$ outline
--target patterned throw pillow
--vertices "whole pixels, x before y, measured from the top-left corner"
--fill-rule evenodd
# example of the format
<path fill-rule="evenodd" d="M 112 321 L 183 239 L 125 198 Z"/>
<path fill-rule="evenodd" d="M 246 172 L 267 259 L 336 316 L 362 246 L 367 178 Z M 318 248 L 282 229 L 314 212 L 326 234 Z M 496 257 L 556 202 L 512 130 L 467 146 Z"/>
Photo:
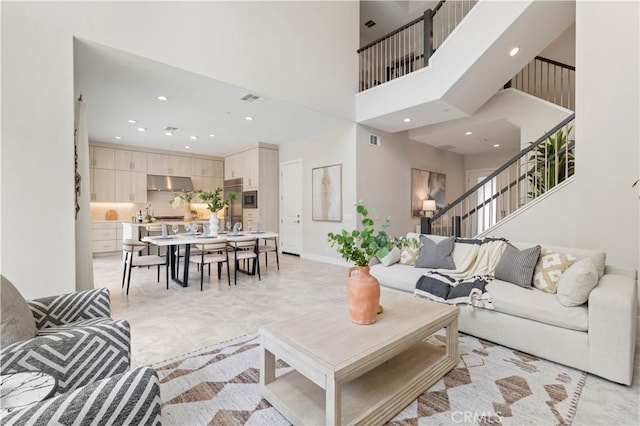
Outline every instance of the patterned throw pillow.
<path fill-rule="evenodd" d="M 400 259 L 400 264 L 413 266 L 415 264 L 421 248 L 406 247 L 402 249 Z"/>
<path fill-rule="evenodd" d="M 557 291 L 557 284 L 563 272 L 567 270 L 572 265 L 577 258 L 571 254 L 557 253 L 543 249 L 535 269 L 534 274 L 533 283 L 535 287 L 545 292 L 555 294 Z"/>

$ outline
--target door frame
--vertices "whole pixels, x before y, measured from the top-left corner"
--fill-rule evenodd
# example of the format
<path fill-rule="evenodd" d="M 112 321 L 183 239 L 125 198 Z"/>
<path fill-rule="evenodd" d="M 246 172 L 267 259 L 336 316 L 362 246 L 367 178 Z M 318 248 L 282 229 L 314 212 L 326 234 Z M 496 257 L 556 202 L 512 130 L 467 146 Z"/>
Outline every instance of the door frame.
<path fill-rule="evenodd" d="M 282 234 L 284 219 L 284 212 L 283 203 L 284 193 L 282 179 L 283 170 L 284 166 L 295 164 L 299 164 L 299 178 L 298 178 L 300 194 L 298 207 L 300 212 L 299 242 L 298 253 L 289 253 L 300 256 L 302 252 L 303 230 L 302 222 L 303 210 L 302 192 L 303 188 L 302 179 L 302 159 L 297 159 L 288 161 L 280 162 L 279 169 L 280 173 L 279 180 L 279 192 L 280 196 L 279 205 L 279 220 L 280 234 Z M 281 253 L 282 251 L 282 245 L 279 246 Z"/>

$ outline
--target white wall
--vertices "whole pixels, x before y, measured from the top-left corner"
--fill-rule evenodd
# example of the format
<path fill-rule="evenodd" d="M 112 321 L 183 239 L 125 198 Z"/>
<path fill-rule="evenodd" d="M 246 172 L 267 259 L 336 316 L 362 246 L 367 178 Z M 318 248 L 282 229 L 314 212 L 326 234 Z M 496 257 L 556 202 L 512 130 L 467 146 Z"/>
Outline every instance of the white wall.
<path fill-rule="evenodd" d="M 338 253 L 327 243 L 327 233 L 332 232 L 338 232 L 343 229 L 352 230 L 356 228 L 356 214 L 354 205 L 357 201 L 356 194 L 356 127 L 354 123 L 345 122 L 343 126 L 327 134 L 323 134 L 294 141 L 290 143 L 280 145 L 279 154 L 280 163 L 297 160 L 301 160 L 302 186 L 302 244 L 301 257 L 311 259 L 340 264 L 345 264 Z M 312 202 L 311 177 L 313 168 L 325 166 L 342 163 L 342 222 L 324 222 L 312 220 Z"/>
<path fill-rule="evenodd" d="M 274 98 L 290 101 L 349 119 L 354 113 L 353 95 L 357 86 L 358 2 L 83 2 L 2 2 L 2 159 L 2 271 L 28 299 L 75 290 L 73 163 L 73 36 L 79 37 L 253 90 Z M 30 255 L 26 256 L 16 249 L 26 242 L 30 242 Z M 25 196 L 33 200 L 30 208 L 22 208 Z M 34 257 L 39 260 L 36 268 L 33 263 Z"/>
<path fill-rule="evenodd" d="M 497 150 L 491 152 L 464 156 L 464 166 L 465 172 L 473 170 L 481 170 L 492 169 L 494 170 L 501 166 L 520 152 L 517 150 Z"/>
<path fill-rule="evenodd" d="M 575 29 L 575 22 L 555 40 L 541 52 L 537 55 L 539 56 L 557 61 L 568 65 L 575 66 L 575 44 L 576 40 Z"/>
<path fill-rule="evenodd" d="M 639 176 L 640 115 L 639 84 L 640 66 L 639 2 L 586 2 L 578 1 L 576 11 L 576 115 L 577 119 L 576 132 L 576 204 L 573 210 L 577 228 L 577 241 L 580 246 L 599 246 L 607 252 L 607 263 L 638 268 L 638 255 L 639 206 L 638 191 L 630 186 Z M 598 200 L 602 208 L 593 208 L 593 200 Z"/>
<path fill-rule="evenodd" d="M 435 148 L 429 145 L 408 139 L 406 132 L 391 134 L 359 125 L 357 133 L 357 178 L 358 184 L 357 195 L 378 217 L 375 223 L 382 223 L 388 215 L 391 219 L 391 224 L 388 230 L 391 235 L 404 235 L 408 232 L 414 232 L 421 219 L 411 217 L 411 169 L 414 168 L 446 174 L 446 187 L 445 196 L 447 204 L 460 196 L 465 190 L 464 158 L 458 154 Z M 381 146 L 369 146 L 369 133 L 379 135 L 382 140 Z"/>

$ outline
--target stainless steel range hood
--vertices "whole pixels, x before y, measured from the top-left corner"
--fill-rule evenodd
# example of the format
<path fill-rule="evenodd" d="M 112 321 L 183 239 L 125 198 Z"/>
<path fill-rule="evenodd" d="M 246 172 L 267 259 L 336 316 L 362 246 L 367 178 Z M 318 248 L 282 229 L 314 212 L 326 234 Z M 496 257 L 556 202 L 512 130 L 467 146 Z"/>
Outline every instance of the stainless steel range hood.
<path fill-rule="evenodd" d="M 193 185 L 190 177 L 167 176 L 157 175 L 147 175 L 147 191 L 193 191 Z"/>

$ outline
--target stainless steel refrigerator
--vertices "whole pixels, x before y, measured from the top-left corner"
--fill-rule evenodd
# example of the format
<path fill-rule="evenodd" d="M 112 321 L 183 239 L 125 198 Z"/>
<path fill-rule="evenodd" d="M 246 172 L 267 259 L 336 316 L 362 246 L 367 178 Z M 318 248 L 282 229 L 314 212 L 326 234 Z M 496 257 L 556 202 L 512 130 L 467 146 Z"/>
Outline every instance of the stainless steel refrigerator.
<path fill-rule="evenodd" d="M 237 195 L 236 199 L 230 203 L 225 212 L 225 222 L 231 222 L 231 226 L 238 222 L 243 223 L 243 216 L 242 197 L 243 193 L 242 188 L 243 181 L 242 178 L 237 178 L 239 179 L 224 180 L 224 189 L 223 189 L 225 200 L 231 192 L 236 193 Z"/>

